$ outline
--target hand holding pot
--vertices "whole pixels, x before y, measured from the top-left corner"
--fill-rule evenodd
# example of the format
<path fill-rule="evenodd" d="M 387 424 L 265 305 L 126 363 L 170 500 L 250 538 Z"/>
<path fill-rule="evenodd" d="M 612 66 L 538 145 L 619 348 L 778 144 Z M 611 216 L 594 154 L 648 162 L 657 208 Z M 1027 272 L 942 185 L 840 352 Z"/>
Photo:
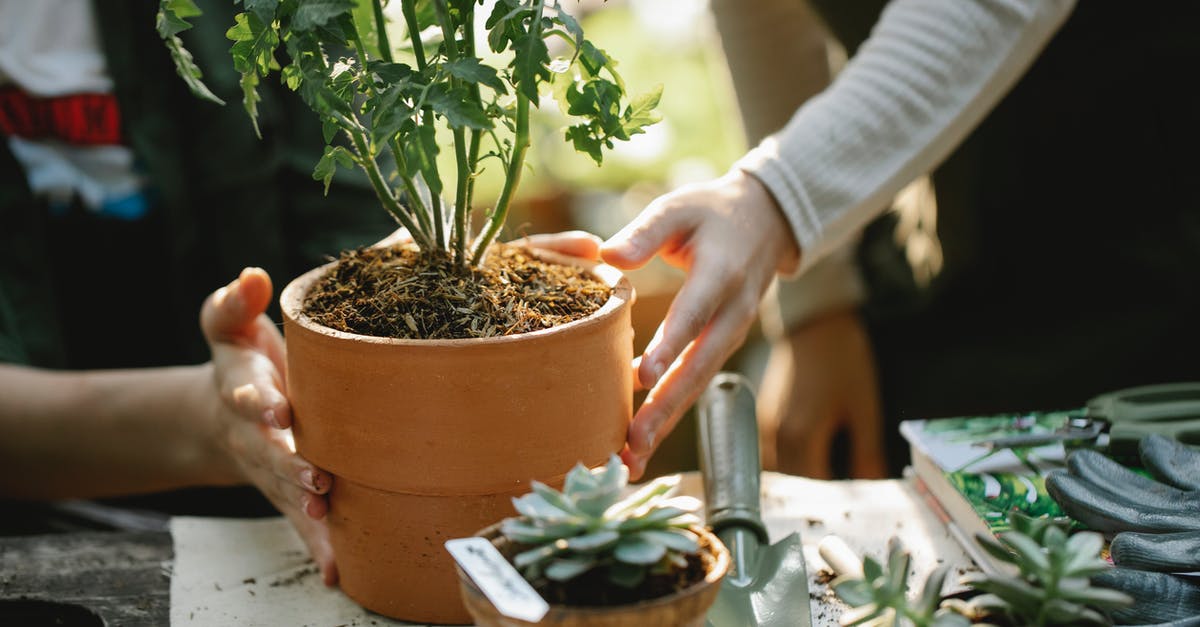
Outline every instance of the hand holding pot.
<path fill-rule="evenodd" d="M 784 216 L 770 193 L 757 179 L 737 169 L 714 181 L 686 186 L 656 199 L 632 222 L 602 246 L 601 256 L 607 263 L 626 270 L 642 266 L 658 253 L 669 263 L 688 272 L 688 277 L 640 361 L 635 379 L 651 391 L 631 423 L 625 460 L 634 478 L 641 476 L 650 455 L 744 338 L 756 315 L 759 301 L 776 272 L 788 272 L 797 266 L 800 254 Z"/>
<path fill-rule="evenodd" d="M 246 268 L 236 280 L 210 295 L 201 309 L 201 326 L 212 353 L 214 392 L 208 431 L 225 454 L 229 470 L 240 478 L 253 484 L 293 523 L 321 570 L 325 584 L 336 583 L 336 570 L 325 524 L 322 519 L 327 511 L 327 493 L 333 478 L 295 453 L 291 440 L 291 410 L 285 394 L 286 368 L 284 341 L 276 326 L 264 313 L 272 295 L 270 277 L 262 269 Z"/>

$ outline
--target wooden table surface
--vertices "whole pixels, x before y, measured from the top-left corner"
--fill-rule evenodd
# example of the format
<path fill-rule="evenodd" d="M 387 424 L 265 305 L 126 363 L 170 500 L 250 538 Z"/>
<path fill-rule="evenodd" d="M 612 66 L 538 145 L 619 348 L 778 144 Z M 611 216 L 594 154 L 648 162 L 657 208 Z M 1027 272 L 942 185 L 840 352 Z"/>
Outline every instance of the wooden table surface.
<path fill-rule="evenodd" d="M 82 532 L 32 536 L 0 537 L 0 625 L 29 624 L 33 622 L 27 613 L 37 608 L 30 600 L 82 606 L 103 620 L 103 625 L 129 627 L 161 627 L 169 624 L 170 588 L 169 570 L 173 554 L 170 532 Z M 90 624 L 86 621 L 67 620 L 65 626 Z"/>
<path fill-rule="evenodd" d="M 84 606 L 105 622 L 69 621 L 63 625 L 165 626 L 171 623 L 171 571 L 176 549 L 170 531 L 111 532 L 88 531 L 36 536 L 0 537 L 0 625 L 31 624 L 13 610 L 28 611 L 31 600 Z M 971 563 L 932 512 L 926 508 L 907 480 L 827 482 L 763 473 L 763 514 L 774 541 L 795 530 L 801 534 L 808 564 L 814 626 L 836 625 L 844 606 L 831 597 L 827 586 L 813 580 L 822 564 L 815 547 L 824 534 L 837 534 L 858 551 L 883 556 L 889 536 L 898 535 L 913 553 L 913 575 L 919 580 L 939 563 L 948 562 L 966 570 Z M 185 594 L 174 601 L 196 625 L 227 625 L 229 613 L 246 618 L 253 612 L 278 607 L 271 596 L 285 589 L 265 587 L 256 597 L 230 589 L 228 595 L 213 596 L 212 584 L 198 587 L 208 591 L 202 604 Z M 254 554 L 228 554 L 237 543 L 208 541 L 203 547 L 189 549 L 206 560 L 227 564 L 255 561 Z M 697 474 L 687 473 L 681 486 L 682 493 L 703 496 Z M 337 591 L 321 591 L 302 601 L 322 608 Z M 216 602 L 225 614 L 206 622 L 203 605 Z M 284 533 L 290 529 L 282 519 L 277 520 Z M 211 519 L 214 527 L 223 519 Z M 372 614 L 367 617 L 390 622 Z"/>

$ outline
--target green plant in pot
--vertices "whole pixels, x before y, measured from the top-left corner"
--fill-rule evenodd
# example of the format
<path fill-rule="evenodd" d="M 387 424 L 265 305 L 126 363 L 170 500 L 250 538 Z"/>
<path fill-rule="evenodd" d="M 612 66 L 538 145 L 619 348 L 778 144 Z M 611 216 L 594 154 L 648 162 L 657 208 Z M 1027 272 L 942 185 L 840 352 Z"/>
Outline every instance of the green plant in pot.
<path fill-rule="evenodd" d="M 614 454 L 606 465 L 589 470 L 580 463 L 568 474 L 562 492 L 535 481 L 531 492 L 513 500 L 519 515 L 487 528 L 478 534 L 489 539 L 551 606 L 539 624 L 598 627 L 632 625 L 702 625 L 729 565 L 729 553 L 717 538 L 700 525 L 693 512 L 700 502 L 689 497 L 668 498 L 679 477 L 659 478 L 626 496 L 628 470 Z M 531 624 L 503 615 L 465 572 L 458 571 L 465 604 L 479 625 L 507 626 Z"/>
<path fill-rule="evenodd" d="M 340 167 L 364 172 L 381 205 L 412 238 L 398 245 L 344 252 L 338 261 L 292 280 L 281 296 L 288 350 L 287 386 L 298 452 L 336 475 L 328 521 L 342 589 L 374 612 L 415 621 L 464 622 L 469 619 L 458 599 L 453 566 L 439 546 L 511 513 L 510 498 L 527 490 L 530 477 L 558 485 L 576 459 L 596 465 L 622 446 L 632 409 L 630 285 L 615 269 L 599 264 L 495 243 L 521 179 L 529 143 L 529 109 L 552 97 L 571 119 L 563 139 L 600 162 L 603 150 L 654 123 L 659 91 L 628 100 L 612 59 L 586 39 L 577 21 L 553 0 L 499 0 L 486 12 L 473 0 L 351 0 L 239 0 L 242 11 L 228 32 L 249 118 L 256 119 L 259 82 L 281 79 L 303 99 L 322 123 L 327 145 L 313 175 L 327 185 Z M 184 46 L 190 19 L 200 14 L 192 0 L 162 0 L 157 26 L 184 79 L 199 96 L 214 99 Z M 481 225 L 472 225 L 475 182 L 485 166 L 503 170 L 504 186 Z M 452 150 L 455 167 L 443 169 L 436 156 Z M 478 26 L 486 31 L 486 44 L 475 40 Z"/>

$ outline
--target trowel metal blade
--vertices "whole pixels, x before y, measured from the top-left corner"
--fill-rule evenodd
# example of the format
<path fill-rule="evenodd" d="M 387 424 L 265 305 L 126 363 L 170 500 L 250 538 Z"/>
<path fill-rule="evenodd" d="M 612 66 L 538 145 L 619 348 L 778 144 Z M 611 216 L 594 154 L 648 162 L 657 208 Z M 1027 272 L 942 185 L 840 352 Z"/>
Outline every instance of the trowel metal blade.
<path fill-rule="evenodd" d="M 801 540 L 798 534 L 794 533 L 774 544 L 758 548 L 757 562 L 750 577 L 728 577 L 723 581 L 716 600 L 707 615 L 707 626 L 712 627 L 809 627 L 811 622 L 807 575 Z"/>

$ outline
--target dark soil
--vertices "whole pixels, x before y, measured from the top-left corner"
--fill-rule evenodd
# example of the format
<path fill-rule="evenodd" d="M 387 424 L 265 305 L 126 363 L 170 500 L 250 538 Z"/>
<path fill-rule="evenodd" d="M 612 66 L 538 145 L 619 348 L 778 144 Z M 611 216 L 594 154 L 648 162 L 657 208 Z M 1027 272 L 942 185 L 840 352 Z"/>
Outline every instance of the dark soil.
<path fill-rule="evenodd" d="M 447 252 L 421 252 L 411 245 L 386 248 L 365 248 L 344 252 L 330 272 L 317 281 L 304 302 L 304 312 L 315 321 L 329 328 L 362 335 L 410 339 L 458 339 L 513 335 L 551 327 L 589 316 L 609 299 L 611 289 L 580 268 L 543 261 L 522 247 L 497 243 L 481 268 L 459 266 Z"/>
<path fill-rule="evenodd" d="M 607 578 L 607 568 L 595 568 L 567 582 L 556 582 L 545 580 L 534 586 L 536 591 L 550 603 L 578 607 L 598 607 L 624 605 L 666 596 L 682 590 L 703 580 L 713 557 L 705 550 L 698 554 L 686 556 L 688 568 L 665 574 L 648 575 L 642 584 L 634 588 L 625 588 L 611 584 Z"/>

